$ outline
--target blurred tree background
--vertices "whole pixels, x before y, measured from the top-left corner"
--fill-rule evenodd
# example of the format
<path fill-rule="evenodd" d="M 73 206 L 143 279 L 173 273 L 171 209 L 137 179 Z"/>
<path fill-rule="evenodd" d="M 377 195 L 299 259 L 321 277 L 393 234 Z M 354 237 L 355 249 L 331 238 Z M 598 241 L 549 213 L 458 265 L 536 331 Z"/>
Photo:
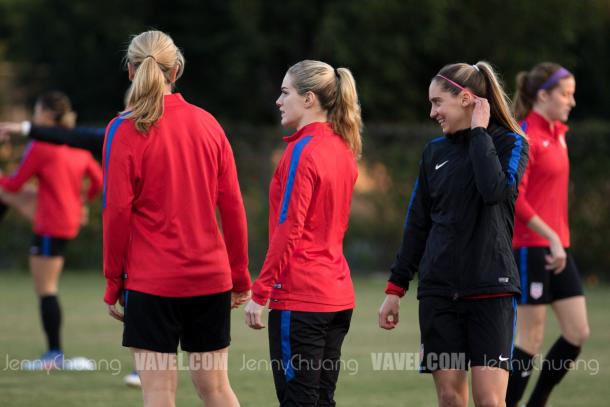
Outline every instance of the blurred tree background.
<path fill-rule="evenodd" d="M 357 80 L 366 128 L 364 156 L 346 246 L 347 257 L 355 270 L 385 270 L 394 257 L 420 153 L 427 139 L 440 134 L 428 120 L 427 90 L 430 78 L 446 63 L 489 60 L 503 76 L 508 90 L 512 93 L 516 73 L 544 60 L 557 61 L 576 74 L 578 105 L 572 114 L 569 140 L 572 163 L 571 210 L 574 250 L 582 272 L 592 281 L 610 274 L 610 254 L 605 241 L 610 231 L 610 183 L 607 179 L 610 127 L 606 117 L 610 109 L 610 11 L 609 0 L 514 0 L 510 2 L 495 0 L 283 0 L 173 0 L 107 0 L 103 2 L 72 0 L 0 0 L 0 119 L 23 119 L 39 92 L 58 88 L 71 96 L 81 124 L 104 126 L 121 108 L 128 82 L 122 59 L 130 36 L 152 27 L 169 33 L 183 50 L 188 64 L 177 89 L 191 102 L 211 111 L 224 126 L 235 149 L 250 222 L 252 270 L 256 273 L 266 250 L 268 182 L 282 144 L 275 103 L 284 73 L 291 64 L 303 59 L 321 59 L 335 66 L 349 66 Z M 29 226 L 13 214 L 0 227 L 0 268 L 22 267 L 26 262 Z M 100 268 L 100 235 L 99 208 L 94 208 L 91 224 L 70 247 L 67 261 L 74 267 Z M 0 156 L 3 170 L 10 169 L 9 152 Z"/>

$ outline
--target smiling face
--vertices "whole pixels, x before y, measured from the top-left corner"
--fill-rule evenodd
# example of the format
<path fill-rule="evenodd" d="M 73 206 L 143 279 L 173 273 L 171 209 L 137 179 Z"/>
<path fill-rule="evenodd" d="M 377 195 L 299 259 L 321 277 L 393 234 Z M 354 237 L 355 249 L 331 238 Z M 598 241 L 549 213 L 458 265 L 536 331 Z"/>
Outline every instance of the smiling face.
<path fill-rule="evenodd" d="M 306 95 L 299 95 L 292 82 L 290 74 L 286 74 L 281 85 L 281 93 L 276 101 L 276 105 L 280 111 L 281 117 L 281 125 L 285 128 L 300 128 L 300 125 L 306 113 Z"/>
<path fill-rule="evenodd" d="M 433 80 L 430 85 L 429 90 L 429 100 L 431 104 L 430 118 L 438 122 L 444 134 L 451 134 L 470 127 L 470 123 L 472 115 L 472 107 L 470 107 L 472 96 L 467 92 L 462 91 L 458 95 L 454 95 L 444 90 L 439 84 L 437 80 Z"/>
<path fill-rule="evenodd" d="M 576 88 L 576 85 L 574 77 L 570 76 L 559 81 L 558 85 L 548 92 L 544 90 L 539 91 L 538 94 L 537 100 L 534 106 L 536 110 L 540 111 L 546 118 L 553 121 L 558 120 L 565 122 L 567 121 L 570 113 L 576 104 L 574 96 Z"/>

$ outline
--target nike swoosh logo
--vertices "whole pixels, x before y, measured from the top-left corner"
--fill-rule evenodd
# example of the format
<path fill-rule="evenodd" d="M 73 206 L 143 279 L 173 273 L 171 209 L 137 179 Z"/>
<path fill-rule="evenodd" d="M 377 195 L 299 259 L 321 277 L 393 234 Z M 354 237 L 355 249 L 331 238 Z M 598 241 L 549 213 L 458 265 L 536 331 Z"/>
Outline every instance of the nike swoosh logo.
<path fill-rule="evenodd" d="M 501 362 L 507 361 L 510 359 L 507 357 L 502 357 L 500 354 L 499 359 Z"/>
<path fill-rule="evenodd" d="M 437 170 L 443 166 L 447 163 L 448 163 L 448 160 L 440 164 L 438 164 L 435 166 L 435 170 Z"/>

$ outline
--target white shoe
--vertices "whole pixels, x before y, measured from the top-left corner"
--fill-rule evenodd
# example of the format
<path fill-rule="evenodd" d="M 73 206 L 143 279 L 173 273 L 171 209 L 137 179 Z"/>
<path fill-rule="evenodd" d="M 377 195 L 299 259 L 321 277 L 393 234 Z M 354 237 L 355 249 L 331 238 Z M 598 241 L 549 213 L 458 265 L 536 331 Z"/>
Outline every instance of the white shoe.
<path fill-rule="evenodd" d="M 140 388 L 141 386 L 141 380 L 137 372 L 135 370 L 126 375 L 123 380 L 126 385 L 130 387 L 135 387 Z"/>
<path fill-rule="evenodd" d="M 73 357 L 75 358 L 65 359 L 63 366 L 64 370 L 81 371 L 91 371 L 95 370 L 95 365 L 93 361 L 85 357 Z"/>

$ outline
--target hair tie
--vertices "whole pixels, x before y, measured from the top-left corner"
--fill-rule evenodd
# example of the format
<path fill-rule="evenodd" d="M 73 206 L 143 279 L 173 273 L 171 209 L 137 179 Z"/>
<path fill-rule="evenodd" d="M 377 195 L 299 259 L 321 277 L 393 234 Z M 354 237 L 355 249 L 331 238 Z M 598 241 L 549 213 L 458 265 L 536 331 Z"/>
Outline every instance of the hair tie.
<path fill-rule="evenodd" d="M 337 68 L 333 68 L 334 70 L 335 75 L 337 79 L 340 79 L 340 76 Z"/>
<path fill-rule="evenodd" d="M 148 55 L 144 57 L 143 60 L 147 58 L 151 58 L 156 62 L 157 62 L 155 57 L 152 55 Z"/>
<path fill-rule="evenodd" d="M 572 76 L 571 72 L 566 69 L 562 67 L 561 67 L 540 86 L 539 90 L 548 90 L 556 85 L 560 80 L 570 76 Z"/>
<path fill-rule="evenodd" d="M 472 67 L 478 72 L 480 72 L 480 70 L 478 66 L 473 64 Z"/>

